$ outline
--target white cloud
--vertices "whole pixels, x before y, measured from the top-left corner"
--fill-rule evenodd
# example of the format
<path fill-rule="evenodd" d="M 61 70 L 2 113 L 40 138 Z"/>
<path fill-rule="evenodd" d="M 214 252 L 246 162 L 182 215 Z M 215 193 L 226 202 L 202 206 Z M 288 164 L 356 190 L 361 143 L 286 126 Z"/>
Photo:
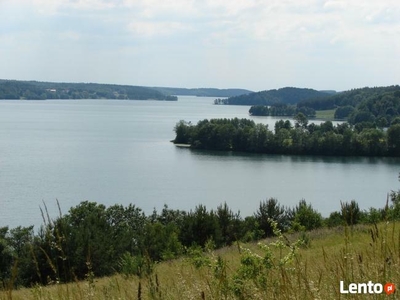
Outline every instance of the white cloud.
<path fill-rule="evenodd" d="M 128 24 L 128 29 L 136 36 L 148 38 L 164 36 L 168 36 L 180 32 L 185 31 L 191 29 L 180 22 L 162 22 L 138 21 L 136 22 L 132 22 Z"/>
<path fill-rule="evenodd" d="M 348 2 L 344 1 L 336 0 L 329 0 L 331 1 L 326 1 L 323 6 L 326 11 L 337 11 L 337 10 L 341 11 L 345 10 L 348 6 Z"/>
<path fill-rule="evenodd" d="M 146 67 L 146 62 L 152 63 L 155 55 L 160 66 L 173 63 L 177 70 L 196 69 L 198 74 L 207 74 L 212 66 L 219 70 L 215 75 L 215 79 L 238 82 L 247 79 L 243 74 L 269 75 L 265 70 L 282 70 L 279 79 L 283 81 L 288 74 L 295 79 L 297 69 L 304 65 L 317 67 L 328 66 L 339 57 L 346 57 L 349 67 L 356 60 L 364 59 L 364 65 L 383 63 L 388 60 L 398 60 L 394 52 L 400 53 L 400 0 L 354 0 L 350 1 L 338 0 L 184 0 L 0 0 L 0 34 L 3 49 L 22 48 L 31 43 L 31 57 L 34 51 L 48 52 L 52 42 L 68 42 L 70 49 L 80 49 L 73 54 L 91 56 L 90 50 L 96 49 L 100 62 L 103 51 L 107 51 L 107 60 L 115 53 L 124 53 L 119 58 L 119 65 L 138 63 Z M 0 66 L 6 57 L 18 64 L 18 57 L 9 50 L 0 60 Z M 47 56 L 54 56 L 53 60 L 57 61 L 57 55 L 68 55 L 67 51 L 61 52 L 54 51 Z M 322 73 L 309 71 L 310 76 Z M 86 76 L 97 76 L 93 71 Z M 254 82 L 261 79 L 251 79 L 247 82 Z M 154 73 L 147 78 L 156 78 Z M 206 80 L 199 76 L 196 80 Z M 142 74 L 147 72 L 143 66 Z"/>

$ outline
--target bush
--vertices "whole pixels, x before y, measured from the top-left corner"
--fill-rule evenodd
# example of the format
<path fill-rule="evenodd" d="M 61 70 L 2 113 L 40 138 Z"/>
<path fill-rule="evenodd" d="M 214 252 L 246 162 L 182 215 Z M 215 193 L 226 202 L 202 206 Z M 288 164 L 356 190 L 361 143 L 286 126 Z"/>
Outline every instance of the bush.
<path fill-rule="evenodd" d="M 321 214 L 319 213 L 314 209 L 313 209 L 311 204 L 307 204 L 305 200 L 303 199 L 301 200 L 300 200 L 298 205 L 295 207 L 294 212 L 294 219 L 292 223 L 292 227 L 296 232 L 299 227 L 298 226 L 298 225 L 302 226 L 305 230 L 311 230 L 316 229 L 322 227 L 322 219 L 323 221 Z"/>
<path fill-rule="evenodd" d="M 344 225 L 344 221 L 340 212 L 335 211 L 335 212 L 330 213 L 329 217 L 325 220 L 326 225 L 330 228 L 339 226 Z"/>

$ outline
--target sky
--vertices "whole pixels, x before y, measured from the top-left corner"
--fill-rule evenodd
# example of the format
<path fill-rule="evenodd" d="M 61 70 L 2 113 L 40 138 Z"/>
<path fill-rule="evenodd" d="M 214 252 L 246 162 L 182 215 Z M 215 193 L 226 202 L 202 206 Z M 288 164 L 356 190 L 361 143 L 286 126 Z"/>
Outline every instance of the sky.
<path fill-rule="evenodd" d="M 154 86 L 185 87 L 243 88 L 258 91 L 289 86 L 339 91 L 368 86 L 384 86 L 400 84 L 400 0 L 347 0 L 202 0 L 0 0 L 0 79 L 7 79 L 70 82 L 88 82 Z"/>

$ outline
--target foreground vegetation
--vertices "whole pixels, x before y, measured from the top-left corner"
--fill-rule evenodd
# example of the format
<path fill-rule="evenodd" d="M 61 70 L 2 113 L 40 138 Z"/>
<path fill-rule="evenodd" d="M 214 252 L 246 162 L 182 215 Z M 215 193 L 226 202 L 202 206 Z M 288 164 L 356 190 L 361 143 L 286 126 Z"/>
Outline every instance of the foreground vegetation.
<path fill-rule="evenodd" d="M 339 287 L 342 280 L 347 287 L 349 283 L 365 283 L 370 282 L 383 284 L 400 282 L 400 231 L 398 222 L 386 222 L 378 225 L 361 225 L 319 229 L 304 233 L 283 234 L 274 226 L 276 237 L 263 240 L 256 243 L 240 243 L 216 251 L 209 242 L 204 252 L 195 250 L 188 252 L 184 257 L 166 262 L 149 264 L 145 272 L 139 272 L 135 266 L 127 264 L 124 272 L 111 277 L 95 278 L 89 273 L 85 280 L 66 284 L 52 282 L 45 286 L 36 285 L 29 289 L 23 288 L 16 290 L 0 290 L 0 299 L 158 299 L 297 299 L 301 300 L 314 299 L 395 299 L 397 294 L 389 296 L 385 295 L 341 295 Z"/>
<path fill-rule="evenodd" d="M 304 200 L 300 200 L 296 207 L 282 207 L 274 197 L 261 202 L 254 215 L 242 218 L 239 213 L 233 213 L 225 203 L 213 211 L 201 205 L 188 212 L 170 209 L 165 206 L 161 213 L 155 211 L 147 217 L 139 208 L 132 205 L 125 207 L 118 205 L 108 207 L 92 202 L 84 202 L 70 209 L 68 213 L 52 220 L 43 212 L 45 223 L 36 234 L 31 227 L 9 229 L 5 227 L 0 229 L 0 271 L 1 289 L 9 293 L 15 288 L 36 286 L 35 291 L 41 294 L 41 286 L 49 285 L 58 287 L 60 283 L 75 282 L 80 289 L 79 281 L 86 280 L 90 285 L 97 278 L 118 273 L 136 277 L 138 281 L 147 277 L 148 292 L 160 290 L 157 265 L 164 261 L 172 263 L 173 259 L 188 257 L 197 271 L 193 274 L 178 263 L 181 272 L 189 272 L 189 277 L 182 274 L 182 280 L 195 276 L 201 276 L 199 293 L 207 291 L 203 284 L 208 284 L 208 292 L 245 299 L 255 290 L 256 295 L 270 295 L 286 289 L 291 293 L 298 287 L 310 285 L 310 278 L 307 272 L 316 272 L 313 267 L 309 270 L 308 260 L 302 257 L 302 248 L 310 247 L 310 230 L 343 226 L 346 239 L 352 237 L 348 230 L 359 224 L 372 224 L 370 233 L 375 248 L 349 256 L 349 240 L 345 241 L 344 253 L 335 254 L 323 248 L 324 260 L 330 260 L 336 254 L 340 260 L 334 268 L 330 262 L 321 266 L 317 290 L 325 289 L 333 291 L 333 287 L 321 281 L 326 272 L 336 274 L 336 279 L 341 278 L 346 281 L 364 278 L 372 280 L 389 280 L 398 275 L 396 268 L 400 255 L 398 230 L 393 226 L 391 236 L 385 224 L 383 232 L 375 225 L 382 221 L 395 223 L 400 217 L 400 191 L 391 193 L 386 206 L 380 209 L 371 208 L 367 211 L 361 211 L 356 201 L 342 203 L 341 210 L 333 213 L 326 219 Z M 207 256 L 202 252 L 222 248 L 230 245 L 238 252 L 231 263 L 226 257 Z M 247 249 L 242 244 L 261 240 L 270 237 L 275 237 L 274 243 L 262 244 L 260 249 Z M 283 233 L 298 233 L 289 239 Z M 292 276 L 298 277 L 296 282 L 290 280 Z M 304 290 L 306 294 L 313 293 L 309 290 Z M 382 262 L 384 256 L 387 266 Z M 309 257 L 306 251 L 303 257 Z M 359 265 L 364 263 L 361 270 Z"/>
<path fill-rule="evenodd" d="M 254 153 L 279 154 L 312 155 L 355 156 L 400 156 L 400 124 L 394 124 L 386 130 L 372 127 L 368 124 L 358 124 L 354 126 L 345 123 L 334 126 L 330 120 L 318 125 L 313 123 L 309 124 L 304 114 L 300 113 L 295 118 L 294 126 L 289 120 L 276 122 L 274 132 L 268 129 L 268 125 L 258 124 L 251 120 L 245 119 L 215 119 L 199 121 L 196 125 L 183 121 L 178 122 L 175 127 L 176 137 L 174 142 L 180 144 L 190 144 L 192 148 L 200 149 L 249 152 Z"/>

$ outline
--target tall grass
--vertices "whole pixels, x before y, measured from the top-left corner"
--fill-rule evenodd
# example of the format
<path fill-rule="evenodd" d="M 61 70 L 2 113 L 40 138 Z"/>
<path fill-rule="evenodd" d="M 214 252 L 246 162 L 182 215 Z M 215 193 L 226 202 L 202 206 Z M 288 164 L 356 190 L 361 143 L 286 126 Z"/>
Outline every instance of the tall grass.
<path fill-rule="evenodd" d="M 55 281 L 51 282 L 46 286 L 35 286 L 29 289 L 9 290 L 0 291 L 0 299 L 152 299 L 306 299 L 396 299 L 398 295 L 340 295 L 339 284 L 342 280 L 346 286 L 350 283 L 361 283 L 370 281 L 383 284 L 387 282 L 400 283 L 400 235 L 399 224 L 395 222 L 385 222 L 378 225 L 359 225 L 339 227 L 331 229 L 324 228 L 305 233 L 283 234 L 274 226 L 276 238 L 264 240 L 258 243 L 240 244 L 214 251 L 210 242 L 207 252 L 191 250 L 186 257 L 153 265 L 151 271 L 140 274 L 133 272 L 105 278 L 93 278 L 89 271 L 86 280 L 67 284 L 61 284 Z"/>

